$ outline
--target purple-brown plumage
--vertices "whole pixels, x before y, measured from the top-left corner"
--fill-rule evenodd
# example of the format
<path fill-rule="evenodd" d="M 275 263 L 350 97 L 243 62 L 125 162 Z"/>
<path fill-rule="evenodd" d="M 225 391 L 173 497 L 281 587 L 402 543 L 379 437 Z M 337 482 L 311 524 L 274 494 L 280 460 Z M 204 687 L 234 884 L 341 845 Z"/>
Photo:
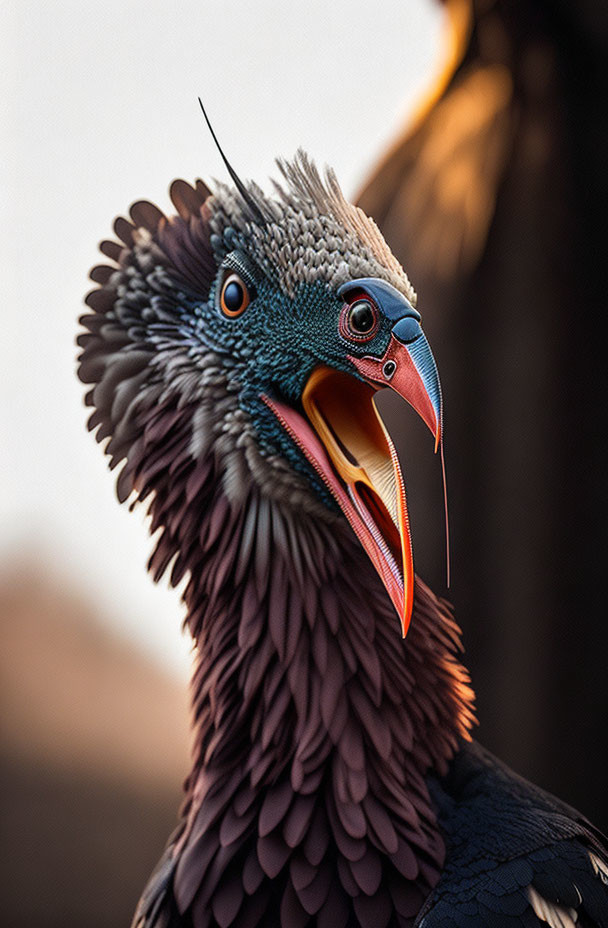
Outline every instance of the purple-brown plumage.
<path fill-rule="evenodd" d="M 197 649 L 192 685 L 194 753 L 181 826 L 171 845 L 172 889 L 178 913 L 189 913 L 194 926 L 305 925 L 313 915 L 319 924 L 345 925 L 355 917 L 361 925 L 413 924 L 413 916 L 437 879 L 445 851 L 425 782 L 427 769 L 445 770 L 460 736 L 467 734 L 472 718 L 466 674 L 455 658 L 460 636 L 447 608 L 418 581 L 414 624 L 405 647 L 395 646 L 395 615 L 383 587 L 348 525 L 337 517 L 271 497 L 255 481 L 237 503 L 224 491 L 216 447 L 196 454 L 196 418 L 200 397 L 188 403 L 151 359 L 153 349 L 138 316 L 148 311 L 150 289 L 158 296 L 152 312 L 174 378 L 192 375 L 185 363 L 170 356 L 175 320 L 165 274 L 180 286 L 208 295 L 216 268 L 210 243 L 206 187 L 177 181 L 170 193 L 180 216 L 168 221 L 152 204 L 138 203 L 114 228 L 125 247 L 104 242 L 102 249 L 120 268 L 91 273 L 101 287 L 86 298 L 95 315 L 84 317 L 80 377 L 95 384 L 86 401 L 97 408 L 89 421 L 99 440 L 110 436 L 111 467 L 125 460 L 118 482 L 119 499 L 149 500 L 150 531 L 159 534 L 149 567 L 156 581 L 170 568 L 172 585 L 189 576 L 184 594 L 188 625 Z M 120 304 L 123 287 L 135 278 L 134 294 Z"/>
<path fill-rule="evenodd" d="M 192 689 L 193 758 L 180 824 L 142 898 L 134 922 L 140 928 L 234 928 L 319 926 L 323 928 L 406 928 L 415 924 L 507 928 L 515 908 L 523 914 L 518 924 L 536 925 L 538 904 L 522 874 L 545 876 L 546 855 L 512 873 L 511 861 L 549 843 L 580 837 L 583 846 L 603 854 L 588 828 L 551 805 L 540 821 L 532 810 L 541 794 L 503 777 L 497 765 L 463 748 L 474 720 L 467 672 L 458 661 L 460 634 L 447 605 L 416 579 L 412 624 L 405 643 L 398 638 L 392 598 L 350 524 L 279 451 L 262 443 L 242 379 L 252 354 L 247 344 L 240 359 L 210 328 L 214 315 L 204 317 L 204 336 L 192 323 L 213 304 L 218 268 L 233 243 L 251 240 L 266 271 L 277 242 L 289 276 L 282 295 L 293 300 L 300 283 L 335 287 L 345 276 L 383 278 L 413 299 L 410 284 L 365 216 L 349 212 L 329 181 L 331 196 L 304 157 L 285 170 L 292 186 L 281 202 L 269 201 L 252 185 L 248 193 L 260 206 L 253 212 L 225 187 L 212 196 L 203 183 L 173 182 L 170 195 L 179 215 L 168 220 L 153 204 L 140 202 L 114 228 L 122 244 L 104 241 L 100 249 L 115 265 L 92 270 L 98 287 L 86 299 L 93 313 L 82 318 L 80 378 L 93 386 L 85 401 L 94 409 L 88 424 L 106 444 L 111 468 L 123 463 L 116 485 L 120 501 L 146 502 L 156 543 L 149 566 L 155 581 L 168 571 L 173 586 L 185 579 L 186 624 L 196 645 Z M 517 827 L 496 859 L 488 850 L 484 804 L 491 789 L 494 810 L 504 804 Z M 598 905 L 595 883 L 602 872 L 601 856 L 572 857 L 589 906 Z M 282 241 L 281 208 L 294 240 Z M 461 872 L 452 862 L 469 854 Z M 318 213 L 325 197 L 330 214 Z M 562 879 L 559 892 L 574 892 Z M 454 900 L 444 918 L 445 898 Z M 293 214 L 290 191 L 300 212 Z"/>

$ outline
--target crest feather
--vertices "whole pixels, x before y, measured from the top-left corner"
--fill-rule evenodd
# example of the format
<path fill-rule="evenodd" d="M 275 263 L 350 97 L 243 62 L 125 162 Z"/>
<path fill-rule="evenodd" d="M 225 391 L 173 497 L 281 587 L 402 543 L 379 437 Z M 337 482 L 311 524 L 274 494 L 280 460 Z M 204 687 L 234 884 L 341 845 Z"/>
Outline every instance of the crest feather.
<path fill-rule="evenodd" d="M 269 272 L 280 273 L 279 284 L 291 295 L 302 281 L 324 280 L 332 286 L 338 286 L 350 277 L 376 276 L 386 280 L 402 292 L 414 306 L 416 301 L 416 294 L 404 270 L 391 251 L 374 221 L 345 198 L 334 171 L 327 166 L 322 176 L 314 161 L 300 148 L 292 160 L 277 159 L 277 165 L 284 181 L 273 180 L 274 196 L 269 196 L 252 182 L 247 185 L 247 194 L 264 218 L 263 222 L 252 221 L 250 211 L 243 213 L 240 198 L 226 185 L 218 184 L 212 205 L 217 217 L 214 230 L 220 233 L 227 225 L 245 237 L 256 240 L 258 251 Z M 298 256 L 294 262 L 284 260 L 285 255 Z"/>

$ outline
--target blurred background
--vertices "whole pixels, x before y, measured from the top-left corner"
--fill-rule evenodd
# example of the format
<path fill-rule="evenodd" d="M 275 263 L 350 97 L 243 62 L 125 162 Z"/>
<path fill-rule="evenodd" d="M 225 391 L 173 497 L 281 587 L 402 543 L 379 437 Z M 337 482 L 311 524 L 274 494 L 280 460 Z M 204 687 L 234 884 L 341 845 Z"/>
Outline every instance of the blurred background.
<path fill-rule="evenodd" d="M 51 3 L 6 1 L 0 11 L 1 127 L 5 181 L 2 185 L 2 294 L 4 341 L 0 467 L 0 780 L 3 913 L 11 926 L 127 925 L 140 892 L 174 824 L 188 763 L 187 682 L 190 660 L 178 592 L 154 587 L 144 570 L 151 547 L 143 516 L 118 507 L 103 455 L 85 431 L 86 416 L 75 374 L 74 335 L 98 240 L 109 235 L 113 217 L 143 196 L 168 209 L 167 185 L 174 177 L 225 176 L 195 103 L 201 93 L 227 153 L 241 174 L 263 182 L 273 171 L 274 155 L 291 155 L 299 145 L 335 168 L 346 193 L 375 217 L 413 281 L 443 382 L 452 543 L 451 590 L 478 699 L 481 741 L 516 768 L 608 828 L 608 795 L 603 772 L 608 712 L 608 626 L 604 592 L 608 501 L 605 426 L 607 364 L 599 328 L 607 293 L 608 6 L 591 1 L 449 0 L 362 2 L 184 2 L 173 10 L 156 0 L 106 3 L 97 10 L 66 0 Z M 440 470 L 423 429 L 386 396 L 383 407 L 398 441 L 408 485 L 417 571 L 439 594 L 446 594 Z"/>

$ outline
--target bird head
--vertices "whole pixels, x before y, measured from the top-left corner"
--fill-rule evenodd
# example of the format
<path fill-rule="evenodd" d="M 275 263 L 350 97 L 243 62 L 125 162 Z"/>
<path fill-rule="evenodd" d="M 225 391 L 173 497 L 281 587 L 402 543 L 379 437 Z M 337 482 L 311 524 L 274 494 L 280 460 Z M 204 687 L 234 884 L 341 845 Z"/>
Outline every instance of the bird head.
<path fill-rule="evenodd" d="M 90 276 L 101 286 L 86 298 L 95 313 L 84 317 L 80 378 L 94 385 L 86 400 L 96 408 L 90 421 L 99 439 L 111 437 L 107 448 L 114 462 L 127 461 L 118 483 L 119 498 L 155 489 L 150 474 L 174 473 L 181 464 L 172 457 L 171 441 L 162 440 L 178 420 L 186 431 L 189 461 L 211 460 L 231 506 L 238 507 L 252 489 L 281 505 L 313 511 L 320 520 L 346 519 L 382 579 L 406 632 L 413 608 L 413 563 L 404 481 L 395 449 L 374 403 L 377 390 L 389 386 L 420 414 L 439 445 L 442 425 L 441 393 L 436 365 L 421 326 L 414 289 L 371 219 L 346 201 L 332 171 L 322 176 L 302 151 L 292 162 L 278 162 L 283 177 L 269 196 L 254 184 L 217 185 L 212 194 L 200 180 L 193 187 L 176 180 L 170 192 L 178 216 L 166 218 L 152 203 L 138 202 L 131 209 L 131 220 L 118 219 L 114 228 L 121 242 L 100 245 L 114 265 L 95 268 Z"/>

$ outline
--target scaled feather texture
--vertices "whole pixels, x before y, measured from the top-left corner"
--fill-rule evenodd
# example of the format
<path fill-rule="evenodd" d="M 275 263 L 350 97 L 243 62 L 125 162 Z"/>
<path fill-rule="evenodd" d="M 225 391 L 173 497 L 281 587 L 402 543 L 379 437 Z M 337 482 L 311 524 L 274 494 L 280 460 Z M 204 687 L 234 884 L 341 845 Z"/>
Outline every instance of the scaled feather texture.
<path fill-rule="evenodd" d="M 417 579 L 411 630 L 403 643 L 391 600 L 374 566 L 316 474 L 258 397 L 265 392 L 299 408 L 303 385 L 316 363 L 335 364 L 353 374 L 345 347 L 323 339 L 341 305 L 335 291 L 353 278 L 383 280 L 413 306 L 416 293 L 371 219 L 346 202 L 331 171 L 323 178 L 303 152 L 291 163 L 280 163 L 283 180 L 272 197 L 249 183 L 247 202 L 234 188 L 174 181 L 170 195 L 177 214 L 166 218 L 152 203 L 140 202 L 114 224 L 117 240 L 100 244 L 108 264 L 94 268 L 83 323 L 79 375 L 91 387 L 85 401 L 93 408 L 89 424 L 119 473 L 116 487 L 120 501 L 147 502 L 155 547 L 149 566 L 155 581 L 169 570 L 172 585 L 187 577 L 184 598 L 196 656 L 192 685 L 194 754 L 179 826 L 141 899 L 134 922 L 137 928 L 256 928 L 433 926 L 608 925 L 607 852 L 601 838 L 579 814 L 521 780 L 469 741 L 474 716 L 467 672 L 459 662 L 460 636 L 448 606 Z M 238 320 L 224 318 L 217 306 L 223 275 L 235 269 L 249 281 L 254 300 Z"/>

